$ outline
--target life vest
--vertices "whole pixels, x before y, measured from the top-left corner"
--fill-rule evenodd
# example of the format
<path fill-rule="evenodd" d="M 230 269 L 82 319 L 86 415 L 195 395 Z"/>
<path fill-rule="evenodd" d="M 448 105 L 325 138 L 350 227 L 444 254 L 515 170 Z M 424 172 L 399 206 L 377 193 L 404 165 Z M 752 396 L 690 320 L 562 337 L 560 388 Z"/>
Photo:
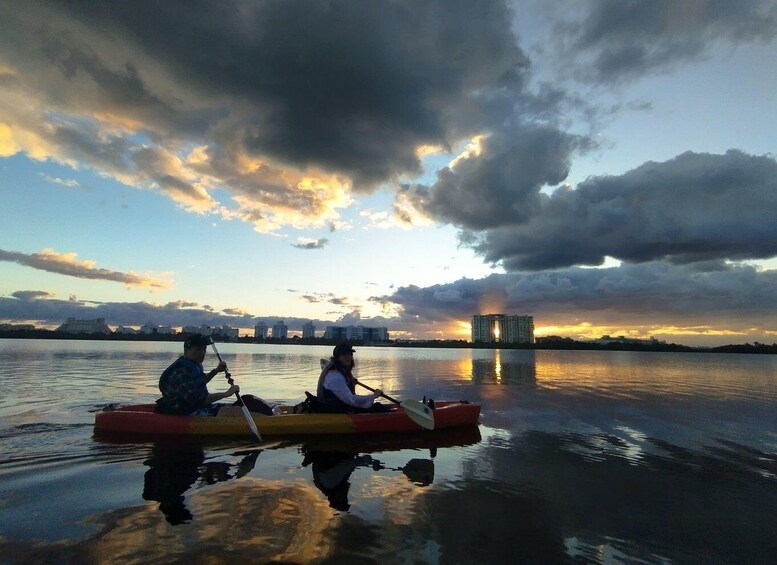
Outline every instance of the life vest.
<path fill-rule="evenodd" d="M 193 372 L 193 375 L 202 379 L 204 384 L 204 374 L 201 367 L 185 357 L 181 356 L 166 369 L 164 371 L 160 377 L 159 384 L 159 388 L 163 396 L 156 401 L 155 412 L 166 414 L 188 414 L 202 407 L 202 403 L 192 404 L 187 402 L 180 398 L 175 397 L 173 398 L 165 397 L 165 392 L 168 387 L 168 383 L 170 374 L 182 366 Z"/>
<path fill-rule="evenodd" d="M 160 377 L 158 386 L 163 395 L 164 394 L 170 374 L 181 365 L 182 365 L 185 358 L 182 356 L 170 365 L 170 366 L 165 369 Z"/>
<path fill-rule="evenodd" d="M 344 373 L 338 370 L 335 365 L 334 360 L 331 360 L 324 368 L 320 374 L 317 386 L 317 411 L 324 412 L 342 413 L 352 411 L 354 408 L 341 400 L 331 391 L 324 387 L 324 380 L 329 372 L 336 371 L 344 377 L 347 386 L 353 395 L 355 394 L 356 380 L 352 375 L 350 371 Z"/>

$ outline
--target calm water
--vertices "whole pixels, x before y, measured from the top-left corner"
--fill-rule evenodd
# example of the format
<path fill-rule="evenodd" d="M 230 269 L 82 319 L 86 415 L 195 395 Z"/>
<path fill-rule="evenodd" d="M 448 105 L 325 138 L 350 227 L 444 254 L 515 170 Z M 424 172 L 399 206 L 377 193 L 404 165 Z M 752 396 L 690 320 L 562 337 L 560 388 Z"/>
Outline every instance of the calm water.
<path fill-rule="evenodd" d="M 777 550 L 777 358 L 770 356 L 551 351 L 492 351 L 359 348 L 357 376 L 399 398 L 467 399 L 483 404 L 480 428 L 398 442 L 389 437 L 371 441 L 318 439 L 304 442 L 287 441 L 262 450 L 247 440 L 215 440 L 187 443 L 124 441 L 93 437 L 94 411 L 107 404 L 154 401 L 158 375 L 178 354 L 179 344 L 0 340 L 0 561 L 11 563 L 323 562 L 444 563 L 776 563 Z M 315 386 L 319 358 L 329 353 L 329 347 L 234 345 L 218 346 L 242 390 L 270 400 L 296 403 Z M 216 364 L 209 353 L 206 370 Z"/>

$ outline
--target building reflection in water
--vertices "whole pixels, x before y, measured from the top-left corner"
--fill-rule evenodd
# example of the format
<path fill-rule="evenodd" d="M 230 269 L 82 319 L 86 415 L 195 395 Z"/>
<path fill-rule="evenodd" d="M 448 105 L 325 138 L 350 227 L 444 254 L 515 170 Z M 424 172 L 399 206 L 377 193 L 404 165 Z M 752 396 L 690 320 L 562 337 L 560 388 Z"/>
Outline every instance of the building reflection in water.
<path fill-rule="evenodd" d="M 157 443 L 152 449 L 151 455 L 143 464 L 149 467 L 144 476 L 144 487 L 142 496 L 146 500 L 159 502 L 159 508 L 169 523 L 175 525 L 190 522 L 194 517 L 186 506 L 184 494 L 198 481 L 208 485 L 243 477 L 253 469 L 261 449 L 249 450 L 237 455 L 243 455 L 237 464 L 220 461 L 205 462 L 205 455 L 201 446 L 196 444 L 186 444 L 178 445 L 166 443 Z"/>
<path fill-rule="evenodd" d="M 472 382 L 483 384 L 493 383 L 498 384 L 536 384 L 536 356 L 534 350 L 508 351 L 504 352 L 499 349 L 493 349 L 493 358 L 472 358 L 471 365 Z"/>

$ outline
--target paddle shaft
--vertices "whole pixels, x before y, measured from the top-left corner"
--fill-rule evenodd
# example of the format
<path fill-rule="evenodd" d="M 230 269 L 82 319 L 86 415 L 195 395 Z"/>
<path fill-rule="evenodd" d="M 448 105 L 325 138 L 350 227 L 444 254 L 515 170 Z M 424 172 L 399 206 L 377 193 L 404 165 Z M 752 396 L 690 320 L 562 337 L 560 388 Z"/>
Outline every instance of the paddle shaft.
<path fill-rule="evenodd" d="M 263 441 L 261 435 L 258 430 L 255 423 L 252 418 L 238 391 L 234 393 L 241 408 L 241 410 L 249 426 L 252 431 L 260 441 Z M 225 378 L 230 385 L 234 385 L 234 382 L 228 369 L 225 369 Z M 214 342 L 211 344 L 215 352 L 220 363 L 224 363 Z"/>
<path fill-rule="evenodd" d="M 398 405 L 399 405 L 403 404 L 401 402 L 391 397 L 384 393 L 383 393 L 379 396 L 382 396 L 388 400 Z M 357 384 L 373 392 L 377 391 L 376 390 L 376 389 L 364 384 L 359 381 L 355 379 Z"/>
<path fill-rule="evenodd" d="M 231 376 L 231 374 L 227 368 L 225 371 L 225 377 L 227 381 L 230 385 L 234 385 L 234 381 Z M 214 343 L 211 343 L 212 346 L 216 354 L 219 361 L 223 363 L 223 361 Z M 236 395 L 238 401 L 241 406 L 245 406 L 239 393 L 240 392 L 235 392 L 235 397 Z"/>

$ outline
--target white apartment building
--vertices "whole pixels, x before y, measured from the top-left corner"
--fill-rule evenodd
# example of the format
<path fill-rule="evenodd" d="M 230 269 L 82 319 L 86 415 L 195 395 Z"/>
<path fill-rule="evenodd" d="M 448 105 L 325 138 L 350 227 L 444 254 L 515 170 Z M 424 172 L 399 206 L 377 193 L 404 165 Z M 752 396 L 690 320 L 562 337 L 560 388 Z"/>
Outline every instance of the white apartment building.
<path fill-rule="evenodd" d="M 489 314 L 485 315 L 476 314 L 472 316 L 471 333 L 473 343 L 527 343 L 531 344 L 535 343 L 533 316 L 521 315 Z"/>
<path fill-rule="evenodd" d="M 111 331 L 105 322 L 105 318 L 99 318 L 92 320 L 78 320 L 72 317 L 66 320 L 62 325 L 57 328 L 57 331 L 69 333 L 102 333 L 107 334 Z"/>
<path fill-rule="evenodd" d="M 281 320 L 272 326 L 272 338 L 277 339 L 287 339 L 288 335 L 288 326 Z"/>
<path fill-rule="evenodd" d="M 267 325 L 263 322 L 258 322 L 254 327 L 254 338 L 259 339 L 266 340 L 268 333 L 268 329 Z"/>
<path fill-rule="evenodd" d="M 137 333 L 144 334 L 151 334 L 172 335 L 177 332 L 170 326 L 162 326 L 149 322 L 141 327 Z"/>
<path fill-rule="evenodd" d="M 384 342 L 389 340 L 389 335 L 387 327 L 374 327 L 354 326 L 326 326 L 324 337 L 329 340 L 355 341 L 372 342 Z"/>
<path fill-rule="evenodd" d="M 226 325 L 225 325 L 220 328 L 215 328 L 212 335 L 218 337 L 222 337 L 229 341 L 236 341 L 239 337 L 239 328 L 232 328 Z"/>
<path fill-rule="evenodd" d="M 302 338 L 315 338 L 315 332 L 316 328 L 312 321 L 303 325 L 302 332 Z"/>

